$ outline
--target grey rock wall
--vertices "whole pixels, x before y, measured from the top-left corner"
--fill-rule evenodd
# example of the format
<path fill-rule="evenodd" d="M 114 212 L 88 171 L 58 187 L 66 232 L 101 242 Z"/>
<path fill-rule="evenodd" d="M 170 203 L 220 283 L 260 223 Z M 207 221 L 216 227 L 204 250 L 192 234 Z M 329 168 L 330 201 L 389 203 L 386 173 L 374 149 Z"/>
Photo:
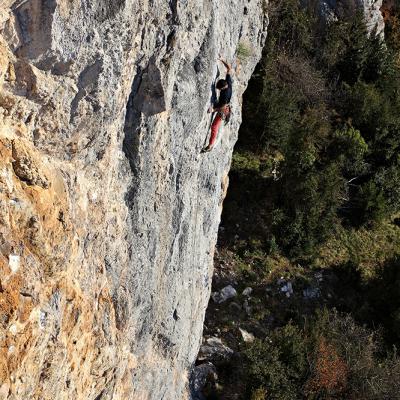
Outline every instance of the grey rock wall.
<path fill-rule="evenodd" d="M 205 310 L 210 293 L 213 254 L 232 152 L 241 120 L 241 97 L 260 55 L 267 28 L 266 4 L 260 0 L 95 0 L 2 0 L 0 12 L 0 249 L 0 399 L 188 399 L 188 377 L 199 348 Z M 211 153 L 200 155 L 209 129 L 210 117 L 207 113 L 213 81 L 225 71 L 217 61 L 219 54 L 235 65 L 232 122 L 223 128 L 218 145 Z"/>
<path fill-rule="evenodd" d="M 369 32 L 375 31 L 379 35 L 383 35 L 385 26 L 384 19 L 381 11 L 383 0 L 346 0 L 347 4 L 352 5 L 359 8 L 363 11 Z M 327 18 L 334 19 L 338 17 L 337 13 L 343 5 L 343 2 L 336 0 L 319 0 L 319 6 L 322 14 Z"/>

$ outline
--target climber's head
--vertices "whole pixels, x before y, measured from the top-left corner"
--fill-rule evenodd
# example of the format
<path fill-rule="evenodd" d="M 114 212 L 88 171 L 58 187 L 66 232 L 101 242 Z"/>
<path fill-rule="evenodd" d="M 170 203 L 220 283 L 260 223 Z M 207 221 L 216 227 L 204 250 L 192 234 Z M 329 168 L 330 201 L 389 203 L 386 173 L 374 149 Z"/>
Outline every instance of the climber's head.
<path fill-rule="evenodd" d="M 217 89 L 222 90 L 228 87 L 228 84 L 226 80 L 225 79 L 221 79 L 217 82 L 216 87 Z"/>

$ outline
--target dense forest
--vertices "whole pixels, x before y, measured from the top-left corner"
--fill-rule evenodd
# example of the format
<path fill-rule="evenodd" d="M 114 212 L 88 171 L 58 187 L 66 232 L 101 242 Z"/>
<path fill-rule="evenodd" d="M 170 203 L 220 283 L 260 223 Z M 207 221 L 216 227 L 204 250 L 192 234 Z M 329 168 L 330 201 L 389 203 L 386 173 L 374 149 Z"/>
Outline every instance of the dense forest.
<path fill-rule="evenodd" d="M 239 289 L 252 288 L 251 296 L 238 295 L 234 303 L 219 305 L 210 303 L 206 320 L 205 335 L 218 333 L 235 352 L 233 358 L 216 361 L 219 380 L 207 391 L 209 399 L 295 400 L 300 399 L 400 399 L 400 359 L 396 349 L 400 343 L 400 2 L 396 2 L 387 16 L 384 38 L 374 32 L 368 33 L 364 17 L 351 0 L 339 2 L 335 18 L 322 19 L 315 7 L 304 7 L 299 0 L 274 0 L 269 5 L 270 26 L 263 57 L 245 94 L 243 121 L 233 160 L 229 192 L 224 207 L 216 264 L 215 289 L 233 281 Z M 237 329 L 238 325 L 252 332 L 256 339 L 248 343 L 243 342 Z M 243 66 L 247 49 L 241 49 Z"/>

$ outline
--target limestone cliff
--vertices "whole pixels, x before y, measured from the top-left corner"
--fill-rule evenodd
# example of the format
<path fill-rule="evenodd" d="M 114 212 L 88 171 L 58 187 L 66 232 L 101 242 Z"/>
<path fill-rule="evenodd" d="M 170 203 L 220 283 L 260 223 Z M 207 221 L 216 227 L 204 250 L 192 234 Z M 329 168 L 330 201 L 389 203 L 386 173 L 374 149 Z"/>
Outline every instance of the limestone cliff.
<path fill-rule="evenodd" d="M 188 399 L 188 373 L 198 351 L 205 309 L 209 295 L 213 253 L 232 150 L 241 120 L 241 97 L 260 54 L 267 27 L 266 4 L 260 0 L 93 0 L 1 0 L 0 19 L 0 399 Z M 232 122 L 224 128 L 218 147 L 207 155 L 199 154 L 206 138 L 210 117 L 207 113 L 213 81 L 218 73 L 218 54 L 236 64 Z"/>
<path fill-rule="evenodd" d="M 328 18 L 335 18 L 339 17 L 344 5 L 351 8 L 351 4 L 355 8 L 359 8 L 364 14 L 367 26 L 369 32 L 376 31 L 376 34 L 383 35 L 385 26 L 384 19 L 381 11 L 383 0 L 348 0 L 343 2 L 336 0 L 319 0 L 318 4 L 323 15 Z M 311 3 L 308 0 L 307 3 Z"/>

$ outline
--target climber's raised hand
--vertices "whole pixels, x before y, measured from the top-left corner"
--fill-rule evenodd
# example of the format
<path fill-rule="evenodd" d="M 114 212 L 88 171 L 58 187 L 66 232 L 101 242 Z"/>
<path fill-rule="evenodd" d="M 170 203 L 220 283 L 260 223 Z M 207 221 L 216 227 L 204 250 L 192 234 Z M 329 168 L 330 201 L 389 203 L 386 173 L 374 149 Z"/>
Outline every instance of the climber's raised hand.
<path fill-rule="evenodd" d="M 219 58 L 219 60 L 222 64 L 223 62 L 223 64 L 227 70 L 228 75 L 230 73 L 232 68 L 231 67 L 228 63 L 221 58 Z"/>

